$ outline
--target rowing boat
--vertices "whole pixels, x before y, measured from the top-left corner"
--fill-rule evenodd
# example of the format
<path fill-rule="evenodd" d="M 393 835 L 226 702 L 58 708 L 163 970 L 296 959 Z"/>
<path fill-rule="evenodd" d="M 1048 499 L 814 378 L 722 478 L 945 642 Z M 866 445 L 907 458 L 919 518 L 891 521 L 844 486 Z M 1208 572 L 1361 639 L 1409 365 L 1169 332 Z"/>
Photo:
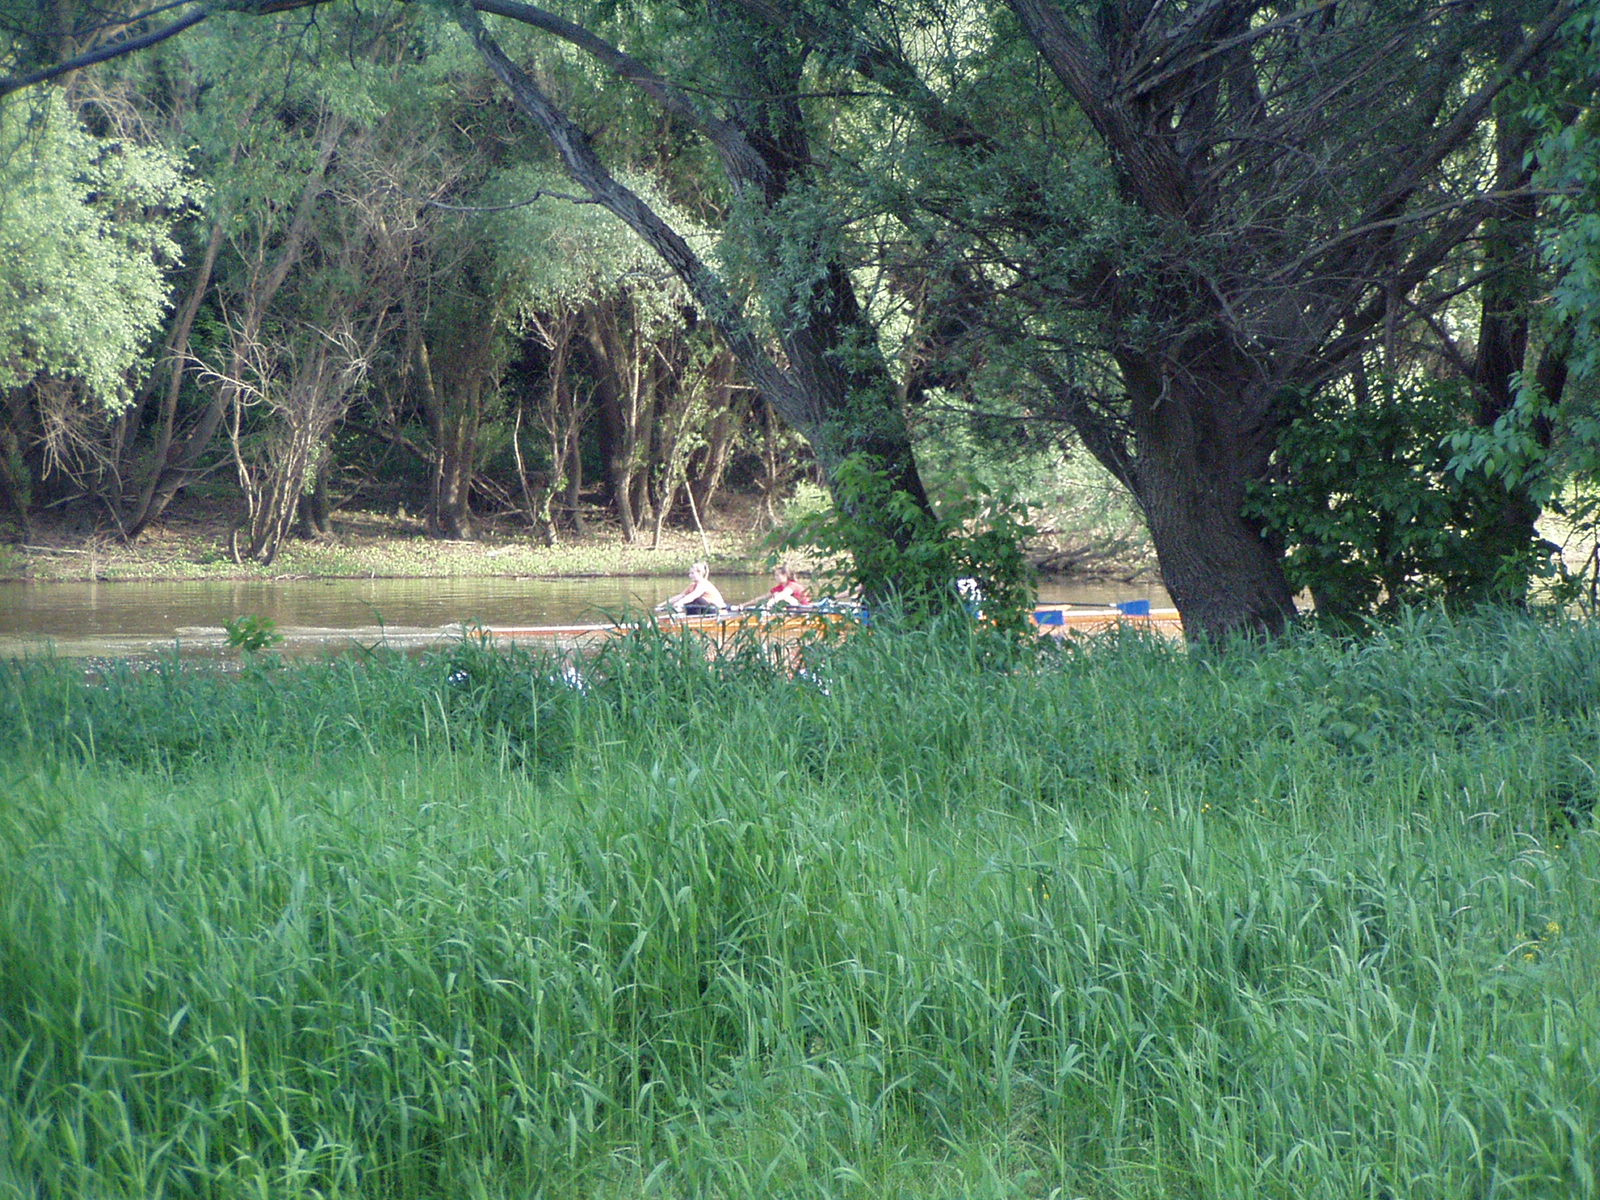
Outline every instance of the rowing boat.
<path fill-rule="evenodd" d="M 764 642 L 789 643 L 848 629 L 859 622 L 858 613 L 832 608 L 787 609 L 781 613 L 730 610 L 712 615 L 658 615 L 645 622 L 616 622 L 597 624 L 477 627 L 468 632 L 497 643 L 547 643 L 566 648 L 587 648 L 611 639 L 652 628 L 668 633 L 688 632 L 699 636 L 720 647 L 741 638 L 753 636 Z"/>
<path fill-rule="evenodd" d="M 718 648 L 752 636 L 765 643 L 786 644 L 845 633 L 863 620 L 858 609 L 820 607 L 788 608 L 778 612 L 728 610 L 714 615 L 660 615 L 645 623 L 623 621 L 591 624 L 477 627 L 466 632 L 496 643 L 544 643 L 565 648 L 585 648 L 650 627 L 669 633 L 687 632 L 703 638 Z M 1116 629 L 1144 630 L 1170 637 L 1182 636 L 1182 624 L 1176 609 L 1152 609 L 1146 600 L 1099 606 L 1045 603 L 1034 608 L 1033 619 L 1040 635 L 1058 637 L 1104 633 Z"/>
<path fill-rule="evenodd" d="M 1152 608 L 1148 601 L 1134 601 L 1100 606 L 1068 604 L 1041 604 L 1034 609 L 1033 618 L 1040 634 L 1057 637 L 1105 633 L 1116 629 L 1148 631 L 1165 637 L 1180 638 L 1183 634 L 1182 620 L 1176 608 Z"/>

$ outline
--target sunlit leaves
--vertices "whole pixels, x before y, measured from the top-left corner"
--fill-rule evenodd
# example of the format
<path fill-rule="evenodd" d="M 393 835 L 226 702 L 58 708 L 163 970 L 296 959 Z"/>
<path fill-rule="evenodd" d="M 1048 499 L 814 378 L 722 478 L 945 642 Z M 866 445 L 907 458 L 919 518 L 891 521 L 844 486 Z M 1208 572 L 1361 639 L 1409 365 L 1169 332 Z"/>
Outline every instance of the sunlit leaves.
<path fill-rule="evenodd" d="M 0 108 L 0 387 L 22 387 L 43 374 L 76 381 L 88 397 L 114 411 L 127 402 L 130 372 L 160 328 L 167 301 L 165 271 L 178 257 L 171 231 L 176 212 L 191 200 L 195 191 L 172 156 L 157 149 L 92 137 L 57 92 L 45 90 L 14 99 Z"/>
<path fill-rule="evenodd" d="M 658 309 L 662 316 L 678 314 L 687 300 L 681 285 L 638 237 L 611 213 L 575 193 L 571 182 L 547 172 L 517 167 L 491 179 L 480 198 L 485 210 L 474 219 L 491 251 L 496 288 L 510 312 L 526 312 L 580 306 L 627 289 L 637 300 Z M 693 232 L 693 221 L 654 193 L 648 180 L 633 178 L 628 185 L 649 199 L 680 231 Z"/>

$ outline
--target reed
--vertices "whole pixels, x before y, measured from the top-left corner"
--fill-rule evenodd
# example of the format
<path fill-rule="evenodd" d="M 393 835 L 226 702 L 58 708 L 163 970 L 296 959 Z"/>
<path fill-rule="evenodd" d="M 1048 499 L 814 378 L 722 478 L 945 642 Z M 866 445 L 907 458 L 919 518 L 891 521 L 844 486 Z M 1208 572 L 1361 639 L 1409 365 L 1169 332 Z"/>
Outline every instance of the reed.
<path fill-rule="evenodd" d="M 91 687 L 61 663 L 0 665 L 0 950 L 0 1196 L 34 1197 L 1329 1197 L 1593 1196 L 1600 1115 L 1594 806 L 1600 749 L 1600 637 L 1588 626 L 1419 615 L 1359 642 L 1316 636 L 1212 658 L 1134 636 L 1026 655 L 965 629 L 887 633 L 814 649 L 801 676 L 777 669 L 754 644 L 713 663 L 691 642 L 649 636 L 609 650 L 576 681 L 561 661 L 467 645 L 429 659 L 375 656 L 219 675 L 179 668 L 115 672 Z"/>

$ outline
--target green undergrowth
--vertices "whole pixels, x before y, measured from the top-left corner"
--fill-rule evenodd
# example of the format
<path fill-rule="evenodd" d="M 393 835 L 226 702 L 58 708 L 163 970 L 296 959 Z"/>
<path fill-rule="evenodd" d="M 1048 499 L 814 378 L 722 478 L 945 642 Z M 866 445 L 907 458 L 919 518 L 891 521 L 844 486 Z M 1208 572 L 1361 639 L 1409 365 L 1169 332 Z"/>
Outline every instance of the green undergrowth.
<path fill-rule="evenodd" d="M 1600 756 L 1600 634 L 1586 625 L 1421 616 L 1360 641 L 1306 636 L 1214 657 L 1132 635 L 1029 656 L 961 630 L 876 634 L 809 649 L 797 674 L 748 645 L 713 663 L 696 642 L 643 635 L 579 665 L 471 644 L 421 660 L 388 654 L 220 673 L 168 665 L 85 681 L 68 663 L 0 664 L 0 1197 L 1285 1197 L 1593 1197 L 1600 1108 L 1599 841 L 1591 828 Z"/>

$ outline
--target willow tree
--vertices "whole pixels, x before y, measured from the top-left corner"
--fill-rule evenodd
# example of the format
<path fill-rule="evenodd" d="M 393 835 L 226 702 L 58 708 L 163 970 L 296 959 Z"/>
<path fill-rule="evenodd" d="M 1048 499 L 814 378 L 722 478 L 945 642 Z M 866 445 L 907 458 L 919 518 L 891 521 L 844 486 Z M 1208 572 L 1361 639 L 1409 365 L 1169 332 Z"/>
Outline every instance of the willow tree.
<path fill-rule="evenodd" d="M 1245 510 L 1246 493 L 1267 475 L 1284 424 L 1307 411 L 1376 339 L 1435 317 L 1451 297 L 1424 285 L 1440 275 L 1474 276 L 1479 232 L 1532 184 L 1494 163 L 1494 108 L 1535 77 L 1571 7 L 1563 0 L 1477 0 L 1445 5 L 1398 0 L 1296 5 L 1237 0 L 1203 2 L 1022 0 L 978 6 L 911 0 L 865 5 L 730 0 L 742 11 L 808 44 L 878 92 L 886 111 L 919 134 L 903 142 L 887 191 L 912 246 L 929 249 L 914 275 L 932 298 L 922 353 L 936 382 L 958 386 L 1002 360 L 1033 393 L 1032 415 L 1064 422 L 1141 503 L 1166 581 L 1193 634 L 1279 629 L 1295 610 L 1279 546 Z"/>
<path fill-rule="evenodd" d="M 648 32 L 659 49 L 693 51 L 700 77 L 687 88 L 594 30 L 538 7 L 504 0 L 475 0 L 453 8 L 456 19 L 524 115 L 550 139 L 563 166 L 587 199 L 617 216 L 672 270 L 766 401 L 809 441 L 830 480 L 845 461 L 863 455 L 877 464 L 895 491 L 924 512 L 931 508 L 917 466 L 892 366 L 883 354 L 876 327 L 856 288 L 846 220 L 830 204 L 828 156 L 815 142 L 829 115 L 810 112 L 802 102 L 810 82 L 807 49 L 798 41 L 773 38 L 734 9 L 716 4 L 688 20 L 651 23 Z M 721 188 L 714 206 L 721 271 L 656 204 L 622 180 L 598 152 L 595 142 L 533 69 L 516 60 L 481 17 L 495 15 L 576 49 L 655 109 L 688 141 L 698 143 L 715 166 Z M 884 536 L 899 537 L 899 523 L 883 521 Z M 885 515 L 866 511 L 859 516 L 870 526 Z"/>
<path fill-rule="evenodd" d="M 179 256 L 173 226 L 193 195 L 176 159 L 156 148 L 92 135 L 58 90 L 0 100 L 0 402 L 0 498 L 25 530 L 40 488 L 65 499 L 106 466 L 85 426 L 100 428 L 130 404 L 150 347 L 159 334 L 168 296 L 167 272 Z"/>
<path fill-rule="evenodd" d="M 1450 301 L 1429 280 L 1498 267 L 1476 251 L 1479 233 L 1534 187 L 1496 148 L 1495 109 L 1536 78 L 1573 6 L 1566 0 L 1377 0 L 1298 6 L 1249 0 L 1090 4 L 1035 0 L 976 6 L 917 0 L 848 4 L 727 0 L 677 4 L 621 49 L 599 35 L 605 6 L 565 5 L 589 25 L 514 0 L 475 0 L 455 13 L 518 103 L 554 140 L 575 180 L 631 224 L 683 277 L 714 319 L 728 310 L 700 260 L 634 195 L 616 187 L 581 131 L 485 29 L 490 13 L 565 41 L 715 149 L 729 184 L 732 245 L 760 283 L 785 355 L 782 371 L 730 320 L 724 332 L 765 392 L 851 363 L 859 372 L 835 392 L 840 412 L 868 397 L 899 420 L 876 326 L 862 314 L 851 271 L 863 264 L 850 230 L 876 212 L 902 227 L 905 286 L 924 289 L 931 317 L 915 352 L 927 383 L 959 382 L 982 359 L 1010 359 L 1040 397 L 1034 411 L 1064 422 L 1140 502 L 1170 591 L 1196 637 L 1281 629 L 1295 610 L 1280 545 L 1247 510 L 1247 493 L 1268 475 L 1280 432 L 1387 331 L 1428 321 Z M 829 458 L 827 437 L 801 404 L 775 404 Z M 853 190 L 819 185 L 825 163 L 851 180 Z M 848 77 L 870 98 L 844 100 Z M 729 96 L 720 112 L 697 98 Z"/>
<path fill-rule="evenodd" d="M 684 88 L 592 30 L 532 5 L 474 0 L 445 7 L 528 121 L 545 136 L 586 199 L 611 211 L 636 233 L 676 275 L 765 400 L 811 443 L 826 474 L 860 454 L 876 460 L 895 491 L 923 513 L 930 507 L 917 467 L 895 380 L 852 276 L 854 262 L 838 234 L 848 223 L 831 215 L 826 204 L 827 162 L 812 140 L 828 126 L 826 99 L 809 102 L 808 50 L 796 41 L 773 40 L 731 7 L 715 4 L 668 33 L 698 47 L 694 55 L 706 76 Z M 693 247 L 683 232 L 619 177 L 592 137 L 547 86 L 555 44 L 577 51 L 672 124 L 682 141 L 699 143 L 720 182 L 720 198 L 707 210 L 718 215 L 726 246 L 721 270 Z M 164 41 L 212 15 L 212 6 L 181 0 L 132 15 L 124 33 L 68 63 L 0 78 L 0 95 L 54 74 Z M 489 14 L 546 37 L 543 49 L 517 45 L 510 53 L 483 21 Z M 320 6 L 332 0 L 229 0 L 226 9 L 260 15 Z M 885 522 L 884 536 L 902 537 L 903 522 Z M 862 512 L 863 522 L 871 526 L 881 514 Z"/>

